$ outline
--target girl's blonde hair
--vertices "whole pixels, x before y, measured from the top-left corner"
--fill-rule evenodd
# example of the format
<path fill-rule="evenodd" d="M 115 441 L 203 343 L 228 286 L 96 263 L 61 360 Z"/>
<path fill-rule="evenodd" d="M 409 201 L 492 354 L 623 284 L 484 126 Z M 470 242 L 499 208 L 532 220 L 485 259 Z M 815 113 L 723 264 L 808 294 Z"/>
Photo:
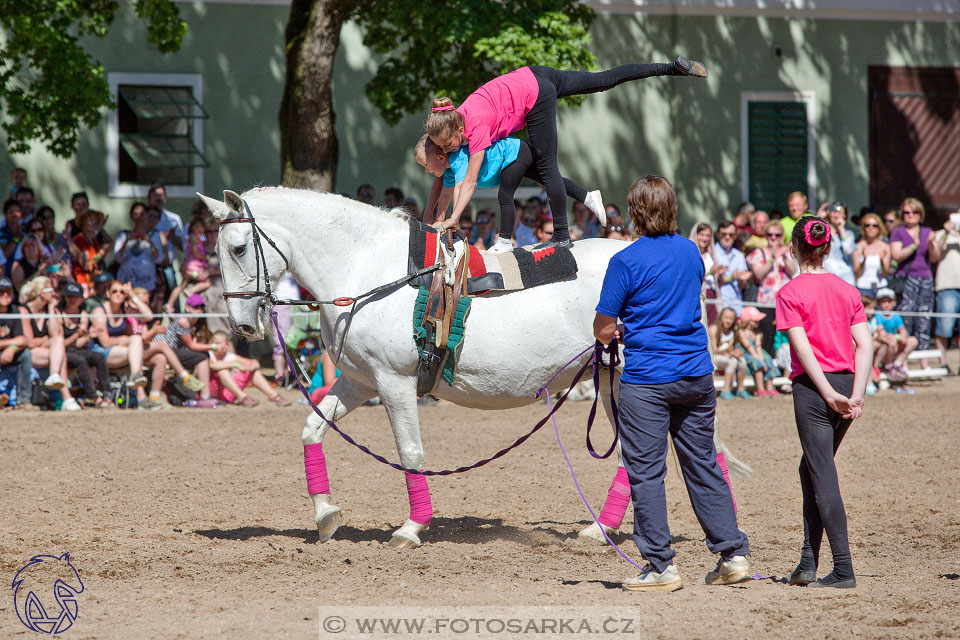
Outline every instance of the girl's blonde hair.
<path fill-rule="evenodd" d="M 877 223 L 879 229 L 880 235 L 879 237 L 887 237 L 886 229 L 882 219 L 878 214 L 870 212 L 863 215 L 860 221 L 861 233 L 865 236 L 866 232 L 865 224 L 868 220 L 872 220 Z"/>
<path fill-rule="evenodd" d="M 52 286 L 51 280 L 45 276 L 36 276 L 24 284 L 20 289 L 19 298 L 21 303 L 25 304 L 33 300 L 38 297 L 44 288 L 48 288 Z"/>
<path fill-rule="evenodd" d="M 463 116 L 453 108 L 453 101 L 447 97 L 440 97 L 433 100 L 431 106 L 431 111 L 426 120 L 424 127 L 427 134 L 432 141 L 444 140 L 456 134 L 465 125 Z"/>
<path fill-rule="evenodd" d="M 909 197 L 904 199 L 900 206 L 900 211 L 906 206 L 910 206 L 919 211 L 920 213 L 920 223 L 924 222 L 925 218 L 925 208 L 922 202 L 914 197 Z M 902 213 L 898 217 L 902 218 Z"/>
<path fill-rule="evenodd" d="M 438 146 L 427 134 L 424 134 L 415 146 L 415 157 L 417 162 L 422 165 L 426 166 L 426 160 L 428 156 L 447 155 L 445 151 Z"/>
<path fill-rule="evenodd" d="M 142 287 L 137 287 L 132 289 L 131 293 L 138 298 L 142 297 L 144 293 L 145 294 L 149 294 L 149 291 Z"/>

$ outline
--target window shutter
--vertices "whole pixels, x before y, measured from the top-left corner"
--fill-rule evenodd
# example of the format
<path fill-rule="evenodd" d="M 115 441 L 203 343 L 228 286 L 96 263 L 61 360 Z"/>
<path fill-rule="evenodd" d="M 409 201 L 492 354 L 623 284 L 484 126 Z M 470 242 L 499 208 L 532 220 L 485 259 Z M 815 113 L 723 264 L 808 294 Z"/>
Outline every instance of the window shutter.
<path fill-rule="evenodd" d="M 757 208 L 769 211 L 776 208 L 785 211 L 788 194 L 794 191 L 807 192 L 807 163 L 808 149 L 806 104 L 800 102 L 750 102 L 748 106 L 748 119 L 749 199 Z"/>

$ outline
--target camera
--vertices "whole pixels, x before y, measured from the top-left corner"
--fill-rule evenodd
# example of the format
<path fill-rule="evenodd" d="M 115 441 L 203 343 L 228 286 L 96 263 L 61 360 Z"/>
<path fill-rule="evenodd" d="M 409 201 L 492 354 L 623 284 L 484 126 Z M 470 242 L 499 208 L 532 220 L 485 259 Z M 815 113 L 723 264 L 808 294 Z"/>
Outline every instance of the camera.
<path fill-rule="evenodd" d="M 827 211 L 844 211 L 845 207 L 844 203 L 840 201 L 836 201 L 828 204 L 825 209 Z"/>

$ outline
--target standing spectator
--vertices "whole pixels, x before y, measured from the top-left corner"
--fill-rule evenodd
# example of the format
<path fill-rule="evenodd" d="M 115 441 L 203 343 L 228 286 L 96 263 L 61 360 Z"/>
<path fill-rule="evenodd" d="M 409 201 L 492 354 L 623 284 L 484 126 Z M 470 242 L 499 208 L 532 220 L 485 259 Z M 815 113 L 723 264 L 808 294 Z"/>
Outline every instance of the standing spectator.
<path fill-rule="evenodd" d="M 89 315 L 81 306 L 83 299 L 82 287 L 74 282 L 69 282 L 65 285 L 60 308 L 63 314 L 60 318 L 62 324 L 67 363 L 68 367 L 77 371 L 77 376 L 82 386 L 87 403 L 98 408 L 110 408 L 115 406 L 106 399 L 110 392 L 109 372 L 105 358 L 102 354 L 87 348 L 89 341 Z M 97 379 L 102 395 L 98 397 L 91 370 L 97 371 Z"/>
<path fill-rule="evenodd" d="M 82 213 L 79 219 L 79 232 L 71 239 L 70 249 L 73 265 L 73 274 L 74 280 L 83 286 L 85 291 L 89 291 L 89 286 L 96 274 L 103 271 L 103 260 L 111 248 L 109 244 L 101 244 L 101 231 L 106 218 L 102 212 L 96 210 L 88 209 Z"/>
<path fill-rule="evenodd" d="M 703 295 L 707 300 L 714 301 L 719 298 L 716 276 L 725 271 L 725 267 L 717 263 L 714 246 L 712 228 L 708 223 L 702 222 L 695 225 L 691 230 L 690 239 L 696 243 L 704 264 L 705 274 L 703 281 Z M 718 314 L 718 306 L 709 302 L 706 305 L 707 324 L 712 325 L 716 323 Z"/>
<path fill-rule="evenodd" d="M 535 233 L 541 218 L 541 213 L 542 205 L 539 199 L 534 197 L 527 200 L 519 217 L 519 223 L 514 232 L 513 237 L 517 247 L 532 245 L 537 243 L 537 239 Z"/>
<path fill-rule="evenodd" d="M 623 581 L 624 589 L 674 591 L 683 585 L 673 561 L 664 487 L 669 433 L 672 437 L 690 498 L 710 551 L 721 556 L 716 568 L 706 575 L 706 584 L 733 584 L 750 580 L 748 538 L 738 527 L 732 497 L 718 464 L 713 440 L 716 398 L 706 333 L 701 322 L 700 290 L 704 272 L 703 263 L 694 245 L 676 233 L 676 194 L 666 178 L 648 175 L 637 179 L 627 196 L 638 240 L 610 258 L 594 320 L 594 336 L 604 345 L 622 333 L 624 341 L 624 367 L 620 382 L 619 402 L 622 452 L 633 499 L 635 517 L 634 540 L 641 554 L 651 564 L 637 576 Z M 625 331 L 618 330 L 617 318 L 625 324 Z"/>
<path fill-rule="evenodd" d="M 861 239 L 857 244 L 853 256 L 853 267 L 856 278 L 855 284 L 862 294 L 876 299 L 878 290 L 887 287 L 886 275 L 889 271 L 892 257 L 890 245 L 884 241 L 885 230 L 880 216 L 875 213 L 867 213 L 862 216 L 860 223 L 862 234 Z"/>
<path fill-rule="evenodd" d="M 960 232 L 956 219 L 960 217 L 960 211 L 950 216 L 943 226 L 943 230 L 938 233 L 934 241 L 938 246 L 940 258 L 937 270 L 935 286 L 936 294 L 936 309 L 942 313 L 955 314 L 960 313 Z M 953 317 L 941 317 L 936 320 L 935 343 L 940 352 L 941 367 L 946 367 L 946 355 L 948 346 L 953 334 L 957 319 Z"/>
<path fill-rule="evenodd" d="M 764 211 L 761 210 L 754 213 L 751 224 L 752 232 L 750 236 L 744 243 L 743 251 L 746 254 L 755 249 L 762 248 L 766 248 L 768 244 L 764 234 L 766 225 L 770 221 L 770 216 Z"/>
<path fill-rule="evenodd" d="M 128 231 L 120 231 L 115 242 L 115 259 L 119 267 L 117 271 L 117 279 L 135 288 L 140 287 L 152 293 L 156 287 L 157 265 L 161 259 L 159 247 L 151 240 L 151 220 L 145 215 L 146 207 L 142 202 L 134 202 L 129 211 L 129 215 L 134 227 Z"/>
<path fill-rule="evenodd" d="M 24 231 L 21 225 L 22 215 L 20 203 L 13 199 L 7 199 L 3 205 L 3 212 L 5 224 L 0 230 L 0 248 L 7 262 L 12 260 L 16 249 L 23 237 Z"/>
<path fill-rule="evenodd" d="M 753 234 L 752 219 L 756 210 L 754 205 L 746 200 L 739 206 L 737 215 L 733 218 L 733 223 L 736 229 L 736 236 L 734 246 L 739 250 L 743 251 L 746 242 Z"/>
<path fill-rule="evenodd" d="M 18 191 L 26 186 L 27 180 L 27 171 L 22 168 L 14 168 L 11 172 L 11 185 L 8 189 L 7 198 L 16 198 Z"/>
<path fill-rule="evenodd" d="M 847 214 L 847 206 L 841 200 L 827 204 L 824 209 L 826 221 L 831 228 L 830 241 L 830 251 L 823 264 L 824 268 L 830 273 L 836 275 L 848 284 L 853 285 L 855 281 L 852 263 L 852 257 L 856 249 L 856 240 L 853 232 L 846 228 Z"/>
<path fill-rule="evenodd" d="M 384 192 L 384 204 L 385 208 L 390 209 L 396 208 L 401 206 L 404 200 L 404 193 L 397 187 L 389 187 Z"/>
<path fill-rule="evenodd" d="M 356 199 L 364 204 L 374 205 L 375 191 L 371 185 L 364 183 L 357 187 L 356 194 Z"/>
<path fill-rule="evenodd" d="M 32 365 L 31 354 L 23 333 L 21 316 L 10 318 L 0 318 L 0 369 L 5 369 L 4 376 L 10 375 L 14 376 L 16 393 L 15 404 L 22 407 L 31 404 L 31 384 L 30 380 Z M 15 314 L 14 299 L 15 295 L 12 283 L 8 278 L 0 276 L 0 314 Z M 13 394 L 8 394 L 11 398 L 10 403 L 14 405 Z M 15 373 L 8 370 L 15 367 Z"/>
<path fill-rule="evenodd" d="M 898 311 L 926 313 L 933 311 L 934 297 L 934 284 L 932 270 L 932 264 L 938 261 L 940 256 L 940 245 L 933 241 L 934 235 L 932 229 L 921 225 L 925 217 L 924 205 L 917 198 L 906 198 L 901 205 L 903 225 L 895 229 L 891 237 L 892 258 L 898 262 L 897 276 L 904 278 L 902 295 L 898 307 Z M 919 350 L 927 350 L 930 346 L 930 316 L 921 316 L 905 315 L 904 320 L 908 334 L 917 338 Z M 926 368 L 928 362 L 921 358 L 921 366 Z"/>
<path fill-rule="evenodd" d="M 894 230 L 903 223 L 898 210 L 894 208 L 891 208 L 886 211 L 883 216 L 884 227 L 886 232 L 885 236 L 888 240 L 892 235 Z"/>
<path fill-rule="evenodd" d="M 753 273 L 757 288 L 756 303 L 774 306 L 776 294 L 798 271 L 797 263 L 791 258 L 788 247 L 783 244 L 783 230 L 782 221 L 772 220 L 764 228 L 769 247 L 755 250 L 748 258 L 747 262 Z M 762 348 L 768 353 L 774 353 L 775 324 L 774 314 L 766 313 L 758 326 L 763 336 Z"/>
<path fill-rule="evenodd" d="M 25 347 L 30 349 L 33 366 L 37 368 L 48 368 L 49 374 L 44 383 L 44 388 L 58 390 L 63 397 L 62 409 L 69 411 L 80 410 L 80 406 L 72 396 L 68 385 L 67 364 L 64 339 L 62 327 L 58 319 L 58 295 L 52 287 L 49 279 L 44 276 L 38 276 L 26 284 L 19 293 L 22 305 L 19 309 L 25 320 L 21 326 L 26 342 Z M 48 317 L 33 317 L 46 314 Z"/>
<path fill-rule="evenodd" d="M 718 227 L 717 235 L 718 243 L 715 249 L 716 261 L 725 269 L 720 273 L 715 274 L 719 288 L 719 296 L 726 306 L 730 306 L 738 315 L 742 309 L 743 289 L 751 279 L 753 275 L 742 252 L 734 247 L 737 233 L 735 225 L 732 221 L 722 221 Z"/>
<path fill-rule="evenodd" d="M 180 216 L 165 208 L 167 199 L 165 186 L 161 185 L 152 185 L 148 192 L 148 204 L 160 210 L 161 215 L 155 229 L 166 237 L 166 253 L 163 272 L 168 292 L 177 286 L 177 279 L 175 270 L 173 266 L 177 256 L 177 251 L 184 251 L 186 239 L 184 233 L 183 222 Z"/>
<path fill-rule="evenodd" d="M 69 220 L 65 223 L 64 230 L 62 235 L 65 242 L 70 241 L 79 233 L 82 231 L 79 221 L 82 214 L 89 209 L 89 202 L 86 192 L 78 192 L 71 195 L 71 206 L 75 215 L 73 219 Z M 97 240 L 101 246 L 111 246 L 114 242 L 107 232 L 101 227 L 97 234 Z"/>
<path fill-rule="evenodd" d="M 783 217 L 780 221 L 783 234 L 783 242 L 788 246 L 791 239 L 791 233 L 796 223 L 799 219 L 808 209 L 808 199 L 806 195 L 799 191 L 794 191 L 788 197 L 788 203 L 789 217 Z"/>
<path fill-rule="evenodd" d="M 21 205 L 22 217 L 23 221 L 30 221 L 34 215 L 35 199 L 35 195 L 32 189 L 28 186 L 24 186 L 18 190 L 16 197 L 17 202 Z"/>

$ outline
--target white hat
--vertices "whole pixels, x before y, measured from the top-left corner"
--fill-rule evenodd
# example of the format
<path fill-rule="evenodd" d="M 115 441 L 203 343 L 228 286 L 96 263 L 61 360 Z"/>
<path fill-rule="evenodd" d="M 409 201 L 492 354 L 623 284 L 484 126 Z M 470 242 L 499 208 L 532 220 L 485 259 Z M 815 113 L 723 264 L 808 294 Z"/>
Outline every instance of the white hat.
<path fill-rule="evenodd" d="M 876 299 L 880 300 L 884 298 L 888 298 L 896 300 L 896 294 L 890 287 L 885 287 L 878 290 L 876 295 Z"/>

